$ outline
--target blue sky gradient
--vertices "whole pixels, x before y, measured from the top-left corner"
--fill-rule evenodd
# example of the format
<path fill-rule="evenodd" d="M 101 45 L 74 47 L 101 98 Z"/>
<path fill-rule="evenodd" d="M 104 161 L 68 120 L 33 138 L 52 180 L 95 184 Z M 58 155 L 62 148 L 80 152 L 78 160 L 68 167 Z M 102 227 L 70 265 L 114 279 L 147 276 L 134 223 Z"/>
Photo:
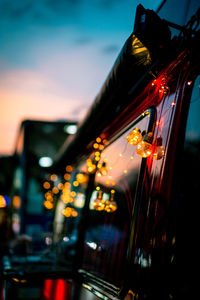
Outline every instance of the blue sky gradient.
<path fill-rule="evenodd" d="M 0 93 L 1 97 L 0 122 L 0 154 L 11 154 L 14 150 L 15 140 L 20 123 L 24 119 L 60 120 L 59 119 L 81 120 L 98 93 L 125 41 L 133 30 L 135 12 L 137 4 L 142 3 L 146 8 L 157 9 L 161 1 L 105 0 L 24 0 L 17 1 L 13 0 L 0 0 Z"/>

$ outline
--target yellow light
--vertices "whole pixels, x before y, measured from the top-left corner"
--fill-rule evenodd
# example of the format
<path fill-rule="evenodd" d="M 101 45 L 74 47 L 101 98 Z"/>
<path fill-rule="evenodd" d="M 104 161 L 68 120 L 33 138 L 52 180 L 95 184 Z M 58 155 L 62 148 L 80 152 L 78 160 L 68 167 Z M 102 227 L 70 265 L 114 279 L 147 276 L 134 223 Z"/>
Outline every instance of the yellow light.
<path fill-rule="evenodd" d="M 93 173 L 95 171 L 96 167 L 96 165 L 92 163 L 91 159 L 87 159 L 87 165 L 88 169 L 87 169 L 89 173 Z"/>
<path fill-rule="evenodd" d="M 78 187 L 79 186 L 79 182 L 78 181 L 74 181 L 73 184 L 73 186 Z"/>
<path fill-rule="evenodd" d="M 50 187 L 50 183 L 46 181 L 46 182 L 43 183 L 43 187 L 46 189 L 49 189 Z"/>
<path fill-rule="evenodd" d="M 95 165 L 92 165 L 88 167 L 88 171 L 89 173 L 93 173 L 95 171 L 96 167 Z"/>
<path fill-rule="evenodd" d="M 153 140 L 153 135 L 151 132 L 145 135 L 143 140 L 137 145 L 136 150 L 137 154 L 141 157 L 145 158 L 151 155 L 153 148 L 152 144 Z"/>
<path fill-rule="evenodd" d="M 163 146 L 162 145 L 162 138 L 160 137 L 156 139 L 155 145 L 155 149 L 153 154 L 153 158 L 157 160 L 159 160 L 163 158 L 165 154 L 165 151 Z"/>
<path fill-rule="evenodd" d="M 76 179 L 79 183 L 80 184 L 87 182 L 87 175 L 85 174 L 79 173 L 76 175 Z"/>
<path fill-rule="evenodd" d="M 122 171 L 125 173 L 123 174 L 127 174 L 127 170 Z"/>
<path fill-rule="evenodd" d="M 99 136 L 96 140 L 97 143 L 100 143 L 101 142 L 101 138 Z"/>
<path fill-rule="evenodd" d="M 6 201 L 2 195 L 0 195 L 0 208 L 6 207 Z"/>
<path fill-rule="evenodd" d="M 95 154 L 95 156 L 100 156 L 102 154 L 98 151 L 96 151 Z"/>
<path fill-rule="evenodd" d="M 133 129 L 127 137 L 127 140 L 130 145 L 136 145 L 142 140 L 142 136 L 141 132 L 139 128 L 134 128 L 136 129 Z"/>
<path fill-rule="evenodd" d="M 115 212 L 117 209 L 117 204 L 114 200 L 114 195 L 115 191 L 113 190 L 111 190 L 110 200 L 106 201 L 105 204 L 105 209 L 104 207 L 105 211 L 107 211 L 108 213 Z"/>
<path fill-rule="evenodd" d="M 70 193 L 72 197 L 75 197 L 76 196 L 76 192 L 75 191 L 71 191 Z"/>
<path fill-rule="evenodd" d="M 94 143 L 93 146 L 94 149 L 98 149 L 99 148 L 99 144 L 98 143 Z"/>
<path fill-rule="evenodd" d="M 134 158 L 134 156 L 130 156 L 130 159 L 133 160 Z"/>
<path fill-rule="evenodd" d="M 106 164 L 105 160 L 102 164 L 101 168 L 99 169 L 100 175 L 104 175 L 103 176 L 107 175 L 108 170 Z"/>
<path fill-rule="evenodd" d="M 121 152 L 119 155 L 121 158 L 123 156 Z"/>
<path fill-rule="evenodd" d="M 93 206 L 95 210 L 100 211 L 104 210 L 105 205 L 105 201 L 102 199 L 103 193 L 101 190 L 98 192 L 98 194 L 97 198 L 93 201 Z"/>
<path fill-rule="evenodd" d="M 98 187 L 97 185 L 96 190 L 99 191 L 100 189 L 99 185 Z"/>

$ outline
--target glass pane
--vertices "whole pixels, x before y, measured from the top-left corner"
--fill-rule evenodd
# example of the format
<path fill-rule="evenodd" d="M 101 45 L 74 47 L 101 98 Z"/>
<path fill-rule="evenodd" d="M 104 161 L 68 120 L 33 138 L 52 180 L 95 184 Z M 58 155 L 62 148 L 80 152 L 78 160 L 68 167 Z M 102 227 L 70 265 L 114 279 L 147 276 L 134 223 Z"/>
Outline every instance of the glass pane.
<path fill-rule="evenodd" d="M 78 239 L 78 229 L 79 225 L 82 215 L 82 209 L 85 204 L 86 194 L 88 183 L 89 178 L 86 172 L 86 166 L 85 162 L 81 162 L 79 166 L 76 169 L 69 166 L 66 167 L 66 172 L 64 175 L 65 181 L 63 185 L 62 193 L 58 201 L 56 208 L 53 226 L 54 236 L 54 242 L 57 246 L 57 259 L 62 263 L 66 262 L 67 264 L 72 263 L 72 257 L 74 257 L 76 251 L 76 247 Z"/>
<path fill-rule="evenodd" d="M 147 112 L 125 130 L 106 147 L 102 153 L 98 162 L 95 178 L 95 183 L 90 202 L 89 208 L 90 208 L 88 224 L 84 248 L 83 269 L 97 276 L 118 286 L 121 284 L 125 270 L 125 265 L 129 236 L 129 232 L 136 192 L 137 183 L 141 165 L 142 158 L 136 153 L 136 145 L 128 144 L 127 137 L 134 128 L 139 128 L 141 133 L 149 129 L 150 117 L 150 113 Z M 95 154 L 98 159 L 98 150 Z M 100 203 L 103 203 L 102 208 Z"/>

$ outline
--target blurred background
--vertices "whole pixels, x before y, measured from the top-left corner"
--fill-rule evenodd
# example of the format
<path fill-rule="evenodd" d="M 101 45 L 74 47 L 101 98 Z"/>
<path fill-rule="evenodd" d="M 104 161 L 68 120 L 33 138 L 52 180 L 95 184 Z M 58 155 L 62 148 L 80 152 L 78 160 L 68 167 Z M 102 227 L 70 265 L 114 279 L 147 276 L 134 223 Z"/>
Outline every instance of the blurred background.
<path fill-rule="evenodd" d="M 161 1 L 157 0 L 153 1 L 149 0 L 140 1 L 128 0 L 25 0 L 18 1 L 9 0 L 0 0 L 0 142 L 0 155 L 9 155 L 14 152 L 17 136 L 21 122 L 26 119 L 46 120 L 50 121 L 61 120 L 71 120 L 80 121 L 99 91 L 125 41 L 133 29 L 136 6 L 140 3 L 146 8 L 157 9 Z"/>

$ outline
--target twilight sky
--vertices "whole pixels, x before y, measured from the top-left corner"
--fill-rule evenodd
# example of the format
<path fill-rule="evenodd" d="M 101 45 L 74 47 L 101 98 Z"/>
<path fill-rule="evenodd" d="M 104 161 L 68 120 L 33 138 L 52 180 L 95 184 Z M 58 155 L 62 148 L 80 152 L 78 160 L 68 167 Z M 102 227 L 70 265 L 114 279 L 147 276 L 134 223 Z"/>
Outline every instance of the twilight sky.
<path fill-rule="evenodd" d="M 0 154 L 11 154 L 14 150 L 15 141 L 20 122 L 24 119 L 58 120 L 62 119 L 81 120 L 97 94 L 106 78 L 116 58 L 126 39 L 132 31 L 134 23 L 134 18 L 136 7 L 140 2 L 146 8 L 157 9 L 161 1 L 157 0 L 153 1 L 149 0 L 140 1 L 130 0 L 10 0 L 0 0 Z"/>

